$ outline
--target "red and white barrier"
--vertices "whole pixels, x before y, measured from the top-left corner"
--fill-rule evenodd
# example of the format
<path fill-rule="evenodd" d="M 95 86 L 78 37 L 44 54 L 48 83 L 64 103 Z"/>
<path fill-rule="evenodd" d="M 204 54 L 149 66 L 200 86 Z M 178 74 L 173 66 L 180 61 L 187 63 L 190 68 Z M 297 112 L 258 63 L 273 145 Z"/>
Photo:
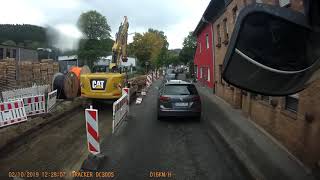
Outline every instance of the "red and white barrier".
<path fill-rule="evenodd" d="M 130 105 L 130 88 L 123 88 L 122 91 L 122 95 L 127 94 L 128 95 L 127 100 L 128 98 L 128 102 Z"/>
<path fill-rule="evenodd" d="M 17 100 L 9 102 L 0 103 L 0 127 L 6 126 L 22 122 L 27 120 L 27 117 L 23 103 L 24 102 L 20 99 L 21 100 Z"/>
<path fill-rule="evenodd" d="M 86 126 L 87 138 L 88 149 L 90 153 L 96 155 L 100 153 L 99 135 L 98 126 L 98 111 L 97 109 L 93 109 L 91 105 L 90 108 L 91 109 L 85 109 Z"/>
<path fill-rule="evenodd" d="M 37 115 L 39 114 L 46 113 L 45 104 L 45 96 L 43 95 L 36 95 L 38 96 L 25 97 L 24 96 L 23 101 L 25 109 L 27 116 Z"/>
<path fill-rule="evenodd" d="M 156 77 L 156 73 L 153 71 L 152 74 L 153 80 L 154 82 L 157 78 Z"/>
<path fill-rule="evenodd" d="M 152 74 L 148 74 L 147 77 L 146 83 L 146 87 L 150 87 L 152 83 Z"/>
<path fill-rule="evenodd" d="M 113 120 L 112 129 L 112 133 L 114 133 L 121 123 L 127 116 L 129 112 L 128 94 L 125 94 L 115 102 L 113 104 Z"/>
<path fill-rule="evenodd" d="M 57 90 L 55 90 L 53 91 L 49 93 L 48 92 L 47 105 L 47 112 L 50 112 L 53 107 L 56 103 L 57 95 Z"/>

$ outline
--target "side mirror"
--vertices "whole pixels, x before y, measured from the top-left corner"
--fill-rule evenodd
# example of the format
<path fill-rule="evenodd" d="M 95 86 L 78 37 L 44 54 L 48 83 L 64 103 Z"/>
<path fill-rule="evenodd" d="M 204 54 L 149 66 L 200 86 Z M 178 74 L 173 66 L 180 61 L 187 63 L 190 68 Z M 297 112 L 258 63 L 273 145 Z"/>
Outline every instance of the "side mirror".
<path fill-rule="evenodd" d="M 319 33 L 314 32 L 306 21 L 307 18 L 302 14 L 289 9 L 257 3 L 246 7 L 239 14 L 224 61 L 222 76 L 225 81 L 235 86 L 248 91 L 265 95 L 278 96 L 293 94 L 302 90 L 311 82 L 320 77 L 320 42 Z"/>

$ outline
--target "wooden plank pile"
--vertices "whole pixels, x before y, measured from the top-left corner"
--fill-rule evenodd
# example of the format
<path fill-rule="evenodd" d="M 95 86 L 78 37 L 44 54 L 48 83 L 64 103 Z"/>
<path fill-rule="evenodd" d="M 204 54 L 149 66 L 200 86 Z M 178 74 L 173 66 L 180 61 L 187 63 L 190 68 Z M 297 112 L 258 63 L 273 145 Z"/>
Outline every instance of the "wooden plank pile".
<path fill-rule="evenodd" d="M 21 87 L 25 87 L 32 86 L 33 76 L 32 71 L 33 73 L 32 67 L 33 69 L 32 62 L 30 61 L 24 61 L 19 63 L 19 69 L 20 71 L 18 77 L 19 75 L 20 85 Z"/>
<path fill-rule="evenodd" d="M 40 63 L 36 62 L 35 61 L 32 65 L 33 82 L 33 83 L 40 84 L 41 84 L 41 74 L 40 67 Z"/>
<path fill-rule="evenodd" d="M 17 88 L 29 87 L 35 84 L 39 85 L 50 84 L 51 86 L 53 75 L 59 71 L 59 67 L 58 63 L 50 59 L 45 59 L 40 62 L 26 61 L 22 61 L 18 63 L 15 59 L 6 59 L 4 60 L 0 60 L 0 91 L 9 90 Z"/>
<path fill-rule="evenodd" d="M 4 60 L 6 63 L 6 85 L 8 89 L 15 88 L 16 88 L 18 84 L 17 81 L 16 72 L 17 68 L 16 67 L 16 63 L 15 59 L 14 59 L 9 58 Z"/>
<path fill-rule="evenodd" d="M 0 91 L 4 90 L 4 86 L 5 87 L 7 82 L 6 81 L 6 63 L 2 61 L 0 61 Z"/>

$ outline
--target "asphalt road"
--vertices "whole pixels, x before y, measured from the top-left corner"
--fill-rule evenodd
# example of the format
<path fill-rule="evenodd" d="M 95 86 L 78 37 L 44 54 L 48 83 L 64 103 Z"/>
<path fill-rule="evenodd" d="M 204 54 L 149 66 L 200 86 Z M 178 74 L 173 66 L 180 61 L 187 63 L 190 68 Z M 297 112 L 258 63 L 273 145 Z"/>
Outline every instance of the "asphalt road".
<path fill-rule="evenodd" d="M 169 119 L 158 121 L 156 113 L 157 110 L 156 105 L 157 89 L 155 87 L 159 86 L 160 82 L 154 83 L 141 105 L 132 105 L 130 108 L 130 115 L 127 121 L 124 122 L 116 134 L 102 142 L 101 148 L 107 159 L 99 171 L 109 172 L 113 172 L 115 176 L 114 179 L 144 179 L 155 178 L 155 176 L 168 177 L 172 179 L 219 179 L 223 180 L 232 179 L 251 179 L 248 174 L 232 155 L 222 140 L 212 132 L 208 133 L 208 128 L 204 120 L 198 122 L 192 119 Z"/>

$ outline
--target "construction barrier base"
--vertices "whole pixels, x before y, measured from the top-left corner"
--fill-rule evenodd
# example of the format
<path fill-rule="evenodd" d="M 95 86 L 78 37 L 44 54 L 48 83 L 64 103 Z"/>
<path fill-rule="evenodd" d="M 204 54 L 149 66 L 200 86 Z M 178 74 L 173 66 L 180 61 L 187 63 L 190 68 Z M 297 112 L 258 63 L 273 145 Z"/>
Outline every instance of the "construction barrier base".
<path fill-rule="evenodd" d="M 81 170 L 88 171 L 97 171 L 104 163 L 107 158 L 102 154 L 92 155 L 94 154 L 89 154 L 87 158 L 83 163 L 81 167 Z"/>

